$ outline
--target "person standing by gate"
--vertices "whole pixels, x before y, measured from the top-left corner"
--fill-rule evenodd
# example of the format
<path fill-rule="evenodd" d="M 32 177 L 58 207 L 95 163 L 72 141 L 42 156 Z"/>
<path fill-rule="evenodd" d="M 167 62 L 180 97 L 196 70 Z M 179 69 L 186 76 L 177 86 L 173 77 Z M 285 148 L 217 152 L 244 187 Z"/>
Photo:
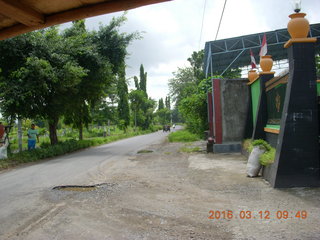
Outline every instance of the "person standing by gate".
<path fill-rule="evenodd" d="M 35 124 L 31 124 L 31 128 L 28 131 L 28 150 L 35 149 L 36 143 L 36 139 L 39 143 L 39 139 L 38 130 L 35 129 Z"/>

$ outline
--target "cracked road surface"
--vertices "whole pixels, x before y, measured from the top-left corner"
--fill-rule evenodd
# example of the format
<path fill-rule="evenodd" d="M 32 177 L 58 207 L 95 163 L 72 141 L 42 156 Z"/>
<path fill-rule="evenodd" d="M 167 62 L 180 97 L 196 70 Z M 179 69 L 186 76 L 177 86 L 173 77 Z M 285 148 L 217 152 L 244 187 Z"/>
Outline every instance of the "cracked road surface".
<path fill-rule="evenodd" d="M 179 152 L 180 147 L 205 146 L 205 142 L 196 142 L 191 146 L 181 143 L 166 143 L 166 133 L 158 132 L 151 134 L 132 138 L 78 152 L 43 162 L 18 168 L 0 173 L 0 239 L 21 239 L 25 240 L 44 239 L 98 239 L 225 239 L 320 239 L 319 221 L 320 223 L 320 189 L 304 188 L 277 190 L 273 189 L 260 178 L 245 178 L 246 158 L 239 154 L 206 154 L 202 152 L 188 154 Z M 77 191 L 53 190 L 54 186 L 71 185 L 92 185 L 99 184 L 90 191 Z M 277 211 L 289 211 L 289 217 L 277 219 Z M 218 219 L 210 219 L 210 210 L 222 213 Z M 308 216 L 304 219 L 296 217 L 297 211 L 305 211 Z M 232 215 L 227 215 L 222 212 L 232 211 Z M 149 150 L 142 153 L 138 154 L 138 150 Z"/>

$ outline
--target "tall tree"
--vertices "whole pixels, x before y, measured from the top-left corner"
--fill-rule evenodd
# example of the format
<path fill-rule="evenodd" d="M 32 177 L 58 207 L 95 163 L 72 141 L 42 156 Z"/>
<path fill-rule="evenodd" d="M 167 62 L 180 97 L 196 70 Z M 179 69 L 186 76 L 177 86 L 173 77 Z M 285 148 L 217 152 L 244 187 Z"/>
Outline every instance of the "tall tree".
<path fill-rule="evenodd" d="M 170 96 L 166 96 L 165 101 L 165 105 L 167 109 L 171 110 L 171 103 Z"/>
<path fill-rule="evenodd" d="M 140 70 L 140 89 L 145 92 L 145 93 L 147 97 L 147 72 L 144 72 L 144 68 L 142 64 L 141 63 Z"/>
<path fill-rule="evenodd" d="M 124 129 L 125 132 L 130 123 L 130 115 L 128 97 L 128 88 L 125 77 L 125 71 L 123 66 L 122 74 L 119 74 L 118 79 L 118 85 L 117 87 L 119 99 L 118 106 L 118 115 L 120 123 L 120 127 Z"/>
<path fill-rule="evenodd" d="M 144 91 L 140 90 L 136 89 L 138 90 L 132 90 L 129 95 L 129 97 L 131 104 L 132 111 L 134 115 L 134 125 L 136 130 L 136 127 L 145 121 L 145 116 L 146 114 L 142 112 L 141 107 L 142 105 L 146 104 L 147 99 L 148 100 L 145 95 Z"/>
<path fill-rule="evenodd" d="M 204 50 L 197 51 L 199 52 L 194 51 L 191 56 L 187 59 L 192 67 L 193 69 L 193 73 L 194 77 L 198 80 L 198 83 L 203 79 L 205 78 L 204 71 L 203 72 L 204 58 Z"/>
<path fill-rule="evenodd" d="M 134 78 L 135 88 L 138 90 L 140 90 L 139 80 L 135 75 Z"/>
<path fill-rule="evenodd" d="M 163 98 L 160 98 L 158 102 L 158 110 L 160 110 L 164 108 L 164 105 Z"/>
<path fill-rule="evenodd" d="M 77 21 L 74 21 L 72 27 L 66 29 L 63 35 L 65 40 L 68 44 L 68 49 L 66 49 L 66 53 L 70 54 L 79 64 L 82 67 L 87 70 L 88 74 L 77 86 L 77 90 L 72 97 L 72 101 L 74 104 L 70 105 L 70 109 L 67 109 L 65 116 L 65 123 L 72 124 L 79 129 L 79 139 L 83 139 L 83 125 L 88 126 L 92 119 L 90 109 L 94 108 L 95 104 L 99 103 L 104 95 L 105 97 L 106 89 L 110 86 L 113 81 L 113 76 L 111 68 L 111 64 L 98 53 L 96 45 L 93 42 L 93 35 L 86 30 L 84 20 Z"/>

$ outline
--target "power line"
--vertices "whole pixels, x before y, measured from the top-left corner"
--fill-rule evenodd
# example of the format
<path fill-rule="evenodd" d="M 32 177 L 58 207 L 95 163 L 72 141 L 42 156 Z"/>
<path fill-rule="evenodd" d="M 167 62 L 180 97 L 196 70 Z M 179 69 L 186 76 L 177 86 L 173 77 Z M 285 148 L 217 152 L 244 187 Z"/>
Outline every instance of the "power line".
<path fill-rule="evenodd" d="M 219 32 L 222 20 L 225 8 L 227 1 L 228 0 L 225 0 L 222 12 L 219 23 L 215 38 L 216 41 Z"/>
<path fill-rule="evenodd" d="M 202 17 L 202 21 L 200 35 L 199 39 L 198 50 L 200 50 L 200 46 L 202 37 L 202 34 L 204 22 L 204 18 L 205 14 L 206 4 L 207 0 L 204 0 L 203 13 Z"/>

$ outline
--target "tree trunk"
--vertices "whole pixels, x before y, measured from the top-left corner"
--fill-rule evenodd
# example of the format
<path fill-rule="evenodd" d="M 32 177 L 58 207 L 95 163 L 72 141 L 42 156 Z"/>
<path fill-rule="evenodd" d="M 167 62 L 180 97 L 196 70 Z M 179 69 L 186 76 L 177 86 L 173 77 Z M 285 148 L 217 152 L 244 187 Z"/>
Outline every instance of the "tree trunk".
<path fill-rule="evenodd" d="M 50 141 L 51 145 L 54 145 L 58 143 L 57 130 L 58 119 L 53 119 L 55 120 L 49 121 L 49 127 Z"/>
<path fill-rule="evenodd" d="M 78 129 L 79 129 L 79 140 L 83 140 L 83 126 L 81 123 Z"/>
<path fill-rule="evenodd" d="M 20 153 L 22 150 L 22 120 L 19 116 L 18 121 L 18 147 Z"/>
<path fill-rule="evenodd" d="M 134 130 L 136 133 L 137 121 L 137 109 L 135 109 L 135 112 L 134 119 L 135 117 L 134 122 L 135 120 L 134 126 Z"/>

